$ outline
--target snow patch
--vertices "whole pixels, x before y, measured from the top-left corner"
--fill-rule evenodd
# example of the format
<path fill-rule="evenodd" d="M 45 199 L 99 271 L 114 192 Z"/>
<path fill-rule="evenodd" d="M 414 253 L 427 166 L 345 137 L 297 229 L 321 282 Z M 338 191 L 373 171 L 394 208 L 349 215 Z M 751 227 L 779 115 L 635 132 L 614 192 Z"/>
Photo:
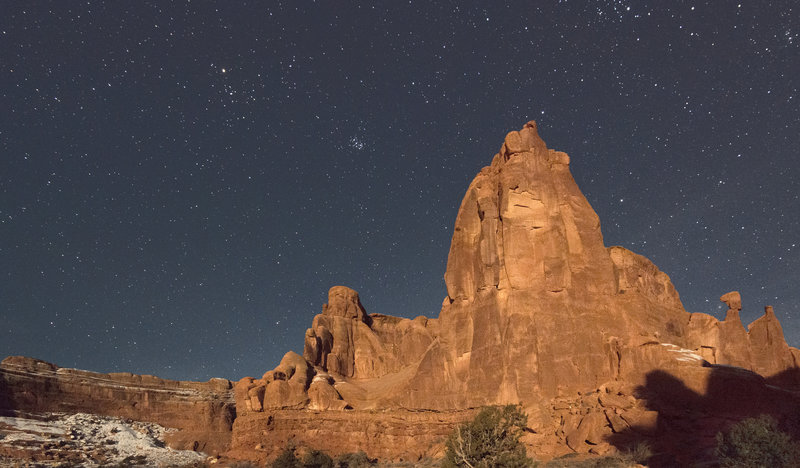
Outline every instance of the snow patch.
<path fill-rule="evenodd" d="M 677 353 L 676 360 L 683 362 L 691 362 L 702 363 L 706 360 L 695 352 L 691 350 L 680 347 L 670 343 L 661 343 L 662 346 L 667 347 L 669 352 Z"/>
<path fill-rule="evenodd" d="M 82 413 L 73 414 L 49 413 L 45 414 L 27 414 L 16 417 L 0 417 L 0 453 L 25 453 L 43 467 L 46 460 L 56 465 L 64 464 L 94 467 L 109 465 L 140 465 L 158 467 L 189 465 L 205 461 L 208 457 L 200 452 L 173 450 L 165 445 L 164 436 L 169 430 L 157 424 L 134 421 Z M 0 466 L 6 460 L 0 455 Z"/>

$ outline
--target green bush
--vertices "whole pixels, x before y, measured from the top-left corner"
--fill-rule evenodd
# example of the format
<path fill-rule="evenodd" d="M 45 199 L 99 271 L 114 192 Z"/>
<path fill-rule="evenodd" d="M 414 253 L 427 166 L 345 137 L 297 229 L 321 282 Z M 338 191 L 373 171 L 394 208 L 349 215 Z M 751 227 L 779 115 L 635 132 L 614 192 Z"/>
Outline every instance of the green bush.
<path fill-rule="evenodd" d="M 302 468 L 303 466 L 300 461 L 296 456 L 294 447 L 290 445 L 285 448 L 272 463 L 271 466 L 273 468 Z"/>
<path fill-rule="evenodd" d="M 360 452 L 344 454 L 337 458 L 336 466 L 340 468 L 359 468 L 368 467 L 374 465 L 373 461 L 369 459 L 365 452 L 359 451 Z"/>
<path fill-rule="evenodd" d="M 731 467 L 753 468 L 760 467 L 789 467 L 796 466 L 800 451 L 789 435 L 779 430 L 776 420 L 768 415 L 762 415 L 756 418 L 745 419 L 731 426 L 727 431 L 718 433 L 716 437 L 717 442 L 716 453 L 722 467 Z"/>
<path fill-rule="evenodd" d="M 311 450 L 304 456 L 302 466 L 305 468 L 334 468 L 334 462 L 332 458 L 326 453 L 322 451 L 318 450 Z"/>
<path fill-rule="evenodd" d="M 527 457 L 525 447 L 519 440 L 527 423 L 527 416 L 518 405 L 507 405 L 503 407 L 492 406 L 482 409 L 472 421 L 457 428 L 446 441 L 446 451 L 442 466 L 446 468 L 461 467 L 487 468 L 492 467 L 501 467 L 513 468 L 533 466 L 533 461 Z"/>

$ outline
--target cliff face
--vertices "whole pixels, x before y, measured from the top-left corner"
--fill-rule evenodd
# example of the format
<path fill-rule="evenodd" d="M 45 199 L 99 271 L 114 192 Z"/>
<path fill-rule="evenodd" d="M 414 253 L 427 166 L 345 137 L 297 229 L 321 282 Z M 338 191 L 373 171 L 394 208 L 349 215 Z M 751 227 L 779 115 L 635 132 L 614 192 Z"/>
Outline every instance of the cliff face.
<path fill-rule="evenodd" d="M 548 149 L 531 121 L 520 131 L 510 133 L 489 167 L 483 168 L 470 185 L 457 215 L 445 278 L 448 293 L 438 319 L 398 319 L 365 313 L 356 292 L 341 285 L 330 289 L 329 300 L 306 333 L 304 358 L 309 374 L 302 382 L 323 381 L 338 389 L 326 393 L 337 400 L 349 393 L 337 406 L 365 406 L 455 409 L 499 403 L 540 401 L 594 388 L 620 377 L 622 350 L 653 342 L 666 343 L 697 352 L 711 364 L 731 364 L 769 376 L 794 366 L 794 359 L 772 311 L 755 323 L 750 334 L 738 319 L 739 293 L 724 296 L 735 307 L 723 323 L 705 314 L 687 314 L 669 278 L 647 259 L 621 247 L 605 248 L 598 217 L 571 177 L 568 155 Z M 327 406 L 304 394 L 305 383 L 291 397 L 251 398 L 251 407 Z M 290 395 L 270 389 L 285 386 L 282 379 L 271 375 L 247 383 L 253 388 L 265 387 L 264 395 Z M 625 366 L 643 374 L 652 369 L 625 362 Z M 375 379 L 392 380 L 390 387 L 367 383 Z"/>
<path fill-rule="evenodd" d="M 0 362 L 0 412 L 21 411 L 31 413 L 57 412 L 72 413 L 82 412 L 157 423 L 166 427 L 180 429 L 175 433 L 169 434 L 168 442 L 173 448 L 205 451 L 209 453 L 220 453 L 229 447 L 235 409 L 230 381 L 223 379 L 213 379 L 207 382 L 187 382 L 166 380 L 151 376 L 122 373 L 103 374 L 80 370 L 63 368 L 43 361 L 22 357 L 9 357 Z"/>
<path fill-rule="evenodd" d="M 705 314 L 687 314 L 669 277 L 647 259 L 621 247 L 604 246 L 599 219 L 571 176 L 567 154 L 548 149 L 531 121 L 519 131 L 509 133 L 490 166 L 483 168 L 471 183 L 458 212 L 445 275 L 447 294 L 438 318 L 401 319 L 365 312 L 355 291 L 340 285 L 331 289 L 327 303 L 305 335 L 303 357 L 289 352 L 279 367 L 259 379 L 245 378 L 236 385 L 237 407 L 249 422 L 274 419 L 277 410 L 346 410 L 357 421 L 362 411 L 411 409 L 448 412 L 490 404 L 522 403 L 531 416 L 531 425 L 537 428 L 529 443 L 548 453 L 570 450 L 585 451 L 611 442 L 611 436 L 631 429 L 656 425 L 659 412 L 640 396 L 652 393 L 653 377 L 665 372 L 699 395 L 719 379 L 738 382 L 745 393 L 767 395 L 766 382 L 758 374 L 784 386 L 797 386 L 797 350 L 788 347 L 771 308 L 747 329 L 739 321 L 740 297 L 734 292 L 722 296 L 731 309 L 723 322 Z M 333 444 L 343 451 L 371 448 L 369 441 L 350 435 Z M 238 423 L 234 427 L 234 450 L 248 451 L 252 434 Z M 266 441 L 289 440 L 293 433 L 284 426 L 263 432 Z M 717 365 L 732 365 L 754 373 L 746 378 Z M 394 455 L 414 456 L 398 446 Z M 618 399 L 633 399 L 621 407 Z"/>
<path fill-rule="evenodd" d="M 546 148 L 532 121 L 519 132 L 511 132 L 490 166 L 481 170 L 468 188 L 457 217 L 445 275 L 448 294 L 440 314 L 441 333 L 437 349 L 429 350 L 425 372 L 417 374 L 410 388 L 422 387 L 410 401 L 413 405 L 456 407 L 539 399 L 591 388 L 615 377 L 618 365 L 614 362 L 615 346 L 658 334 L 682 346 L 682 329 L 689 318 L 668 278 L 644 258 L 620 248 L 607 249 L 603 243 L 599 219 L 578 188 L 569 171 L 569 156 Z M 447 373 L 448 396 L 431 402 L 429 389 L 441 388 L 441 375 Z"/>

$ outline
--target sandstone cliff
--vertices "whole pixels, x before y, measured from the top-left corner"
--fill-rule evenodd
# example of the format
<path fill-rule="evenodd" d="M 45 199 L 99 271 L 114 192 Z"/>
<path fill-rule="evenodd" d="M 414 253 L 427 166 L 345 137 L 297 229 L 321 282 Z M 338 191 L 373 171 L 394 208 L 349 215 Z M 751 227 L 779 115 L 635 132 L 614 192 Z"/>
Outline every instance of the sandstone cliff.
<path fill-rule="evenodd" d="M 736 406 L 779 412 L 784 404 L 764 399 L 794 402 L 793 393 L 767 386 L 767 382 L 796 389 L 798 351 L 788 346 L 772 309 L 746 329 L 739 319 L 740 297 L 735 291 L 722 297 L 730 309 L 724 322 L 705 314 L 688 314 L 668 276 L 647 259 L 621 247 L 605 247 L 598 217 L 571 177 L 568 155 L 547 148 L 532 121 L 519 131 L 509 133 L 490 166 L 483 168 L 471 183 L 458 212 L 445 275 L 447 294 L 438 318 L 401 319 L 365 312 L 356 292 L 340 285 L 331 289 L 325 306 L 305 334 L 303 357 L 289 352 L 278 367 L 259 379 L 245 378 L 236 385 L 236 400 L 240 415 L 234 426 L 233 451 L 263 460 L 283 443 L 314 426 L 314 418 L 341 421 L 328 433 L 337 452 L 363 449 L 387 455 L 379 443 L 366 436 L 368 425 L 346 423 L 364 420 L 366 411 L 387 411 L 393 421 L 407 421 L 407 409 L 440 415 L 489 404 L 521 403 L 531 416 L 532 435 L 527 439 L 537 453 L 559 454 L 566 450 L 603 452 L 629 433 L 653 435 L 672 413 L 646 398 L 654 393 L 653 380 L 666 375 L 681 383 L 688 393 L 704 394 L 720 379 L 749 395 L 747 404 L 730 404 L 707 428 L 720 427 Z M 417 443 L 394 445 L 394 456 L 414 457 L 435 453 L 436 443 L 424 450 Z M 260 429 L 261 451 L 253 451 L 253 426 Z M 309 419 L 293 428 L 276 421 Z"/>
<path fill-rule="evenodd" d="M 168 442 L 173 448 L 203 451 L 209 453 L 220 453 L 229 447 L 235 410 L 230 381 L 223 379 L 213 379 L 207 382 L 189 382 L 166 380 L 151 376 L 122 373 L 103 374 L 75 369 L 62 368 L 40 360 L 15 356 L 4 359 L 0 365 L 0 413 L 21 411 L 31 413 L 57 412 L 72 413 L 83 412 L 157 423 L 166 427 L 179 429 L 179 431 L 168 435 Z"/>

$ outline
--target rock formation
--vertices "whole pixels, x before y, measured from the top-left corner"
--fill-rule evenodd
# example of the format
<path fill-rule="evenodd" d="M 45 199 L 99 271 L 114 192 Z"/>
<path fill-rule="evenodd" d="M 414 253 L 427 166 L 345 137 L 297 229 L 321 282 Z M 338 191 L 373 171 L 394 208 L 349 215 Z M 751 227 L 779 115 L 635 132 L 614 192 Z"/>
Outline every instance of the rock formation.
<path fill-rule="evenodd" d="M 790 348 L 785 341 L 782 328 L 771 306 L 766 306 L 764 315 L 745 328 L 740 319 L 741 297 L 736 290 L 723 295 L 720 300 L 728 306 L 725 320 L 719 321 L 710 315 L 699 313 L 691 314 L 688 330 L 690 341 L 696 344 L 695 349 L 711 364 L 723 364 L 741 367 L 767 377 L 775 376 L 787 370 L 796 369 L 800 363 L 800 352 L 795 348 Z M 789 379 L 782 377 L 783 385 L 800 388 L 800 381 L 796 378 Z"/>
<path fill-rule="evenodd" d="M 358 423 L 372 410 L 389 411 L 394 425 L 408 420 L 407 409 L 441 415 L 468 415 L 460 410 L 493 404 L 521 403 L 529 414 L 532 432 L 527 441 L 537 454 L 556 454 L 571 451 L 604 453 L 628 433 L 651 435 L 661 431 L 670 411 L 660 414 L 653 380 L 672 378 L 684 385 L 686 394 L 703 395 L 721 379 L 748 396 L 750 406 L 778 413 L 783 401 L 795 402 L 789 392 L 769 387 L 761 376 L 778 379 L 769 382 L 797 386 L 797 350 L 788 347 L 772 310 L 745 329 L 739 318 L 741 299 L 736 291 L 721 297 L 730 309 L 724 322 L 706 314 L 686 312 L 669 277 L 647 259 L 621 247 L 605 247 L 598 217 L 571 177 L 568 155 L 547 148 L 532 121 L 519 131 L 509 133 L 490 166 L 483 168 L 471 183 L 458 212 L 445 275 L 447 291 L 438 319 L 401 319 L 365 312 L 356 292 L 341 285 L 330 289 L 328 301 L 305 334 L 303 357 L 289 352 L 277 368 L 258 380 L 245 378 L 235 386 L 239 415 L 234 425 L 233 450 L 252 458 L 267 459 L 271 449 L 314 428 L 324 434 L 334 451 L 366 450 L 385 456 L 385 448 Z M 431 439 L 429 448 L 421 451 L 420 443 L 395 444 L 390 455 L 408 457 L 431 455 L 439 447 Z M 315 425 L 314 418 L 336 418 L 336 429 Z M 732 418 L 730 403 L 719 411 Z M 720 428 L 724 417 L 707 426 Z M 262 450 L 257 454 L 252 447 L 257 439 Z"/>
<path fill-rule="evenodd" d="M 169 445 L 177 449 L 200 450 L 211 454 L 225 451 L 230 444 L 232 423 L 235 416 L 234 402 L 230 381 L 223 379 L 213 379 L 207 382 L 189 382 L 166 380 L 151 376 L 122 373 L 103 374 L 75 369 L 61 368 L 53 364 L 30 358 L 14 356 L 4 359 L 0 365 L 0 413 L 14 412 L 39 413 L 55 412 L 70 413 L 89 413 L 157 423 L 180 431 L 168 435 Z"/>
<path fill-rule="evenodd" d="M 574 452 L 607 453 L 644 438 L 657 445 L 663 466 L 684 465 L 699 458 L 708 458 L 715 433 L 740 417 L 762 413 L 787 414 L 798 409 L 800 351 L 788 346 L 772 308 L 746 328 L 740 320 L 741 298 L 736 291 L 721 296 L 729 309 L 724 321 L 702 313 L 687 313 L 669 277 L 647 259 L 622 247 L 605 247 L 598 217 L 571 177 L 568 155 L 547 148 L 532 121 L 518 131 L 510 132 L 489 166 L 482 169 L 471 183 L 457 214 L 445 275 L 446 294 L 439 317 L 407 319 L 366 312 L 354 290 L 336 285 L 303 338 L 303 356 L 288 352 L 277 367 L 258 378 L 246 377 L 234 385 L 236 412 L 229 455 L 263 462 L 272 457 L 288 443 L 339 453 L 363 450 L 375 457 L 412 460 L 441 453 L 443 439 L 457 423 L 471 418 L 477 407 L 494 404 L 521 404 L 529 416 L 529 431 L 524 439 L 535 455 L 544 457 Z M 186 427 L 200 420 L 223 433 L 232 420 L 224 382 L 201 384 L 170 383 L 147 377 L 92 374 L 92 379 L 110 382 L 91 391 L 70 382 L 87 382 L 79 371 L 60 370 L 38 362 L 20 363 L 47 377 L 21 377 L 4 362 L 3 370 L 13 406 L 45 408 L 62 393 L 78 407 L 86 407 L 85 396 L 108 402 L 100 407 L 109 414 L 150 419 L 165 425 Z M 47 385 L 24 386 L 44 378 L 55 383 L 56 393 Z"/>

